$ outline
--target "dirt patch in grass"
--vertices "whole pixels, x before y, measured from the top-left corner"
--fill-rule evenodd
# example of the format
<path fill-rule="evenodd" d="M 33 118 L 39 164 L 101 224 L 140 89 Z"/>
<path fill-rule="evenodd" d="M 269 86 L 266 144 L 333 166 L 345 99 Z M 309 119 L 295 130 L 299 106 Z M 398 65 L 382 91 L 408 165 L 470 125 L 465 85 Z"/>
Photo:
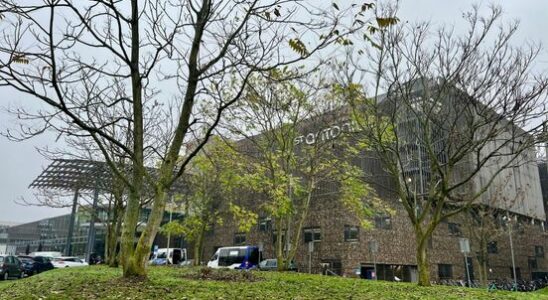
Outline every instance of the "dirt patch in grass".
<path fill-rule="evenodd" d="M 226 281 L 233 282 L 254 282 L 264 280 L 261 277 L 256 275 L 256 272 L 245 270 L 237 270 L 219 269 L 201 268 L 192 272 L 183 274 L 180 276 L 186 279 L 199 280 Z"/>
<path fill-rule="evenodd" d="M 141 276 L 136 276 L 138 277 L 134 277 L 124 278 L 125 277 L 116 278 L 109 280 L 110 283 L 115 285 L 118 286 L 131 286 L 140 285 L 145 283 L 148 281 L 147 277 Z"/>

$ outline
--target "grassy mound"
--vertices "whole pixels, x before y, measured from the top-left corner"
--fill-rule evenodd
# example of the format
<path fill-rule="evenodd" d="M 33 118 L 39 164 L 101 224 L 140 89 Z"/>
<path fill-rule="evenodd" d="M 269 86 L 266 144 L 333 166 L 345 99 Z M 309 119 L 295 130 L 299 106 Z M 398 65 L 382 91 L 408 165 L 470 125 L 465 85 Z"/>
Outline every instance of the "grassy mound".
<path fill-rule="evenodd" d="M 291 273 L 265 272 L 246 272 L 222 270 L 205 270 L 197 268 L 150 267 L 148 279 L 127 280 L 120 278 L 121 270 L 94 266 L 82 268 L 71 268 L 51 271 L 20 280 L 12 280 L 0 282 L 0 299 L 445 299 L 548 299 L 547 291 L 532 293 L 489 292 L 485 290 L 438 286 L 424 288 L 408 283 L 375 282 L 355 279 Z"/>

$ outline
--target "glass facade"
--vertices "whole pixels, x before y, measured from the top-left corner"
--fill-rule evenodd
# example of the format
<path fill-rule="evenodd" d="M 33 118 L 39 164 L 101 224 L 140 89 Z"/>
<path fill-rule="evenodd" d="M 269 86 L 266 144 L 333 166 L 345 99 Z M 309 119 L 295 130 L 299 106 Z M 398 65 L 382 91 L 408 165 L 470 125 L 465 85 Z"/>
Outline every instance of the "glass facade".
<path fill-rule="evenodd" d="M 16 247 L 16 254 L 23 254 L 38 251 L 57 251 L 67 254 L 67 242 L 70 220 L 70 214 L 59 216 L 14 226 L 7 228 L 7 243 Z M 72 239 L 71 243 L 72 247 L 71 255 L 75 256 L 84 257 L 86 253 L 91 216 L 89 207 L 80 207 L 76 214 Z M 105 251 L 105 245 L 107 211 L 98 207 L 94 227 L 96 232 L 94 251 L 100 255 Z M 139 224 L 145 224 L 151 209 L 142 209 Z M 178 220 L 182 219 L 182 215 L 178 213 L 173 213 L 172 220 Z M 169 223 L 169 213 L 165 212 L 162 223 Z M 182 245 L 180 238 L 174 238 L 177 245 Z"/>

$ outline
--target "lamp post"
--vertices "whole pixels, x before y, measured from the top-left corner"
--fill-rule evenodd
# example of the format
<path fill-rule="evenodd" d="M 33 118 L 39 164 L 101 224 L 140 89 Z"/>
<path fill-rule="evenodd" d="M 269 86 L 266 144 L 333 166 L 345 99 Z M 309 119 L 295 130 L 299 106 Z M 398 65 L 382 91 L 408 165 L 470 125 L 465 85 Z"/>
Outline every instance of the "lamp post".
<path fill-rule="evenodd" d="M 465 266 L 466 274 L 468 285 L 468 287 L 471 287 L 471 281 L 468 263 L 468 259 L 467 255 L 470 251 L 470 247 L 469 240 L 466 238 L 460 238 L 459 241 L 460 249 L 464 256 Z"/>
<path fill-rule="evenodd" d="M 308 273 L 311 274 L 312 274 L 312 254 L 314 251 L 314 243 L 315 242 L 311 241 L 309 242 L 308 243 Z"/>
<path fill-rule="evenodd" d="M 509 240 L 510 246 L 512 265 L 513 276 L 514 282 L 514 289 L 517 285 L 517 279 L 515 263 L 515 259 L 513 246 L 512 231 L 512 222 L 511 218 L 507 215 L 503 217 L 503 219 L 506 223 L 508 227 Z"/>

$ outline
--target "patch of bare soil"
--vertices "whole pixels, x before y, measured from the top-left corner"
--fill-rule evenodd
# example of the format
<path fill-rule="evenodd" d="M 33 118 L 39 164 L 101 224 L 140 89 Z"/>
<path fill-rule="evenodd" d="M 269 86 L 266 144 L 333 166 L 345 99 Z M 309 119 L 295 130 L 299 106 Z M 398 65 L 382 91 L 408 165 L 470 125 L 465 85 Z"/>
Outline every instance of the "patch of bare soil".
<path fill-rule="evenodd" d="M 197 280 L 210 280 L 219 281 L 242 282 L 251 282 L 260 281 L 263 279 L 258 276 L 254 272 L 246 270 L 236 270 L 218 269 L 204 268 L 200 268 L 194 272 L 188 273 L 181 275 L 183 278 Z"/>

